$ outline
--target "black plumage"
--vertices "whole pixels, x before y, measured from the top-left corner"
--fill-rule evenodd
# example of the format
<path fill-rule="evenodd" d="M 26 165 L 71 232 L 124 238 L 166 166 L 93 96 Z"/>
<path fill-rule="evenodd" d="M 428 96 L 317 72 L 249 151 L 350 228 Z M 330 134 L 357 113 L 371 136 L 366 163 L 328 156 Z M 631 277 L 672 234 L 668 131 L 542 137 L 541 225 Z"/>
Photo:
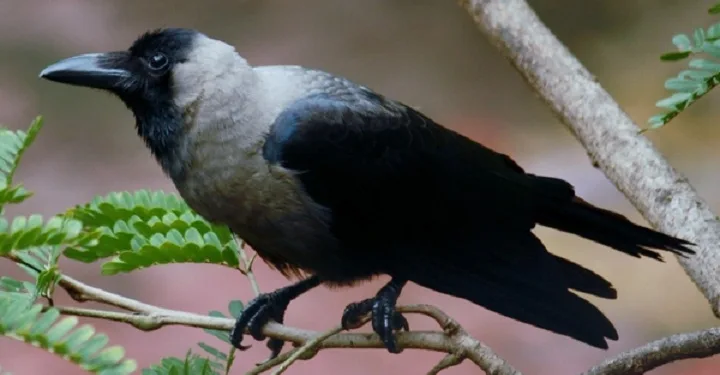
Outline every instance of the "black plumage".
<path fill-rule="evenodd" d="M 580 265 L 550 253 L 532 231 L 536 224 L 572 233 L 630 255 L 661 260 L 660 250 L 683 256 L 693 253 L 688 242 L 636 224 L 616 213 L 593 206 L 575 195 L 573 187 L 565 180 L 528 174 L 510 158 L 440 125 L 418 111 L 347 80 L 327 73 L 293 66 L 251 67 L 226 44 L 187 29 L 166 29 L 144 34 L 129 50 L 68 59 L 47 68 L 41 75 L 55 81 L 104 89 L 117 94 L 135 114 L 139 133 L 189 204 L 209 220 L 225 224 L 250 243 L 265 261 L 288 276 L 299 275 L 305 279 L 251 301 L 238 321 L 231 340 L 240 349 L 245 328 L 257 339 L 263 339 L 262 326 L 269 320 L 282 321 L 289 301 L 319 285 L 345 286 L 385 273 L 392 279 L 375 297 L 347 306 L 340 321 L 351 328 L 363 314 L 373 313 L 372 325 L 391 352 L 399 352 L 393 331 L 408 328 L 405 319 L 394 310 L 397 298 L 408 281 L 436 291 L 463 298 L 501 314 L 601 348 L 619 336 L 609 318 L 574 291 L 614 300 L 617 291 L 602 277 Z M 275 356 L 283 345 L 276 339 L 268 342 Z"/>
<path fill-rule="evenodd" d="M 634 224 L 621 215 L 595 207 L 575 196 L 573 187 L 564 180 L 527 174 L 511 159 L 440 125 L 413 109 L 373 93 L 357 91 L 352 102 L 325 94 L 305 98 L 296 102 L 279 116 L 268 136 L 264 149 L 265 158 L 297 171 L 305 191 L 317 202 L 332 209 L 331 229 L 357 268 L 358 274 L 346 275 L 350 281 L 375 272 L 414 282 L 437 291 L 467 299 L 502 314 L 606 349 L 605 338 L 618 339 L 616 329 L 597 308 L 568 289 L 572 289 L 605 298 L 616 298 L 616 292 L 609 282 L 586 268 L 548 252 L 531 230 L 537 224 L 576 234 L 634 256 L 662 257 L 653 247 L 679 254 L 688 253 L 687 242 Z"/>

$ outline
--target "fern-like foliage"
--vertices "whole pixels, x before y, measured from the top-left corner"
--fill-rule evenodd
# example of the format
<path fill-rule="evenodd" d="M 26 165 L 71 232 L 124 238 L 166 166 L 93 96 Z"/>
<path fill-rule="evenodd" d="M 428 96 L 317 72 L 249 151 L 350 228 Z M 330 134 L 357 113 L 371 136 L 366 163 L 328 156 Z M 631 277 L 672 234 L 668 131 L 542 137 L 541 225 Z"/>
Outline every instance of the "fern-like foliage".
<path fill-rule="evenodd" d="M 209 360 L 196 355 L 189 351 L 184 360 L 174 357 L 163 358 L 159 364 L 150 367 L 142 370 L 142 375 L 219 375 L 221 374 L 213 370 Z"/>
<path fill-rule="evenodd" d="M 82 233 L 83 226 L 82 222 L 57 216 L 45 221 L 41 215 L 32 215 L 28 217 L 21 216 L 16 217 L 10 222 L 5 218 L 0 218 L 0 255 L 6 255 L 14 251 L 16 252 L 36 248 L 42 246 L 57 246 L 61 245 L 76 246 L 88 246 L 94 243 L 94 233 Z"/>
<path fill-rule="evenodd" d="M 234 362 L 235 358 L 236 348 L 230 343 L 229 332 L 216 330 L 204 329 L 205 332 L 217 338 L 226 344 L 222 350 L 203 342 L 199 342 L 198 346 L 203 349 L 206 353 L 210 355 L 209 359 L 212 368 L 225 374 L 228 374 Z M 235 319 L 239 318 L 244 309 L 244 304 L 238 300 L 233 300 L 228 305 L 229 317 Z M 229 318 L 219 311 L 210 311 L 209 316 Z"/>
<path fill-rule="evenodd" d="M 90 203 L 73 208 L 66 213 L 66 217 L 82 221 L 84 233 L 96 233 L 96 242 L 91 246 L 69 246 L 64 253 L 67 257 L 84 262 L 93 262 L 102 258 L 115 257 L 102 265 L 103 273 L 108 275 L 131 271 L 156 265 L 174 263 L 209 263 L 220 264 L 235 268 L 239 266 L 237 254 L 238 248 L 231 232 L 225 227 L 212 224 L 190 209 L 182 199 L 175 195 L 162 192 L 141 190 L 133 193 L 116 193 L 96 198 Z"/>
<path fill-rule="evenodd" d="M 39 296 L 50 298 L 54 287 L 60 277 L 60 273 L 57 262 L 60 255 L 61 246 L 88 246 L 94 243 L 94 233 L 82 233 L 82 223 L 76 220 L 59 217 L 54 217 L 45 221 L 41 215 L 32 215 L 28 217 L 16 217 L 10 222 L 4 218 L 0 218 L 0 256 L 11 255 L 18 260 L 18 264 L 36 280 L 36 287 L 31 296 L 31 302 Z"/>
<path fill-rule="evenodd" d="M 31 124 L 27 132 L 20 130 L 13 131 L 6 128 L 0 128 L 0 212 L 2 212 L 6 204 L 11 203 L 19 203 L 30 197 L 32 193 L 27 190 L 21 185 L 13 185 L 13 178 L 18 165 L 23 154 L 35 139 L 43 124 L 42 117 L 37 117 Z"/>
<path fill-rule="evenodd" d="M 43 305 L 37 304 L 29 308 L 9 295 L 0 296 L 0 335 L 26 342 L 42 348 L 76 364 L 92 373 L 106 375 L 117 375 L 130 374 L 136 370 L 136 362 L 124 359 L 124 350 L 119 347 L 106 347 L 108 340 L 107 336 L 100 334 L 96 334 L 93 328 L 87 325 L 77 327 L 77 317 L 68 317 L 61 319 L 58 310 L 50 308 L 43 312 Z"/>
<path fill-rule="evenodd" d="M 34 304 L 40 296 L 52 299 L 52 292 L 61 275 L 57 262 L 64 246 L 83 247 L 94 246 L 96 233 L 84 230 L 83 223 L 76 219 L 58 216 L 45 219 L 39 214 L 12 218 L 0 217 L 0 256 L 11 259 L 32 277 L 34 282 L 22 281 L 7 277 L 0 277 L 0 335 L 23 341 L 44 349 L 81 366 L 85 370 L 96 374 L 117 375 L 132 373 L 137 368 L 134 361 L 124 359 L 124 350 L 119 347 L 106 347 L 108 340 L 105 335 L 97 334 L 91 326 L 77 327 L 77 317 L 59 319 L 59 310 L 52 308 L 45 308 L 40 304 Z M 5 205 L 24 201 L 32 194 L 21 185 L 13 183 L 13 178 L 23 153 L 33 142 L 42 126 L 42 118 L 38 116 L 27 131 L 0 128 L 0 212 L 4 212 Z"/>
<path fill-rule="evenodd" d="M 0 336 L 6 336 L 35 345 L 79 365 L 88 372 L 111 375 L 133 373 L 136 369 L 135 361 L 124 359 L 124 350 L 119 347 L 106 347 L 109 339 L 88 325 L 78 327 L 77 317 L 60 318 L 60 310 L 37 303 L 41 297 L 52 302 L 54 288 L 63 276 L 57 262 L 61 255 L 84 262 L 91 262 L 110 257 L 102 266 L 103 274 L 114 274 L 162 264 L 190 262 L 219 264 L 239 268 L 238 245 L 228 228 L 210 223 L 197 214 L 178 196 L 158 191 L 141 190 L 133 193 L 122 192 L 96 198 L 87 204 L 74 207 L 61 215 L 46 219 L 39 215 L 21 216 L 9 219 L 0 215 L 0 257 L 11 259 L 31 277 L 31 282 L 0 276 Z M 213 375 L 228 374 L 235 358 L 235 349 L 230 345 L 228 332 L 206 330 L 225 343 L 222 350 L 203 342 L 198 343 L 205 356 L 189 352 L 185 358 L 165 358 L 157 365 L 143 370 L 144 375 L 184 374 Z M 0 127 L 0 213 L 6 204 L 20 202 L 32 195 L 22 185 L 13 185 L 13 177 L 22 154 L 35 138 L 43 123 L 39 116 L 27 131 L 11 131 Z M 239 316 L 243 308 L 242 302 L 233 300 L 228 307 L 231 316 Z M 211 316 L 226 316 L 218 311 L 211 311 Z"/>
<path fill-rule="evenodd" d="M 35 301 L 38 294 L 37 289 L 35 284 L 27 281 L 20 281 L 10 277 L 2 276 L 0 279 L 0 301 L 5 299 L 13 301 L 17 305 L 28 309 Z"/>
<path fill-rule="evenodd" d="M 648 121 L 651 129 L 658 128 L 666 124 L 699 99 L 705 95 L 720 83 L 720 22 L 706 28 L 696 28 L 693 33 L 692 38 L 685 34 L 677 34 L 671 39 L 678 51 L 666 53 L 661 56 L 662 61 L 676 61 L 685 59 L 693 55 L 701 55 L 706 58 L 695 58 L 690 60 L 688 65 L 690 69 L 681 71 L 676 77 L 670 78 L 665 82 L 665 88 L 674 94 L 657 102 L 656 106 L 665 109 L 666 112 L 652 116 Z M 714 14 L 720 13 L 720 3 L 709 9 L 709 13 Z"/>

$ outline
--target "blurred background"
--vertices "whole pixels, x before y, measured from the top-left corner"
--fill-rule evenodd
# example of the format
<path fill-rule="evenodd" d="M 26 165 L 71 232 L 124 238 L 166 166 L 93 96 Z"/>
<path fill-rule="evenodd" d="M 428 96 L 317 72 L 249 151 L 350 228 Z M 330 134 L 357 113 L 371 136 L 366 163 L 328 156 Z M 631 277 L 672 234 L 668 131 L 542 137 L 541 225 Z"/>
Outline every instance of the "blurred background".
<path fill-rule="evenodd" d="M 625 198 L 589 162 L 582 148 L 477 30 L 467 13 L 452 0 L 321 0 L 174 1 L 0 0 L 0 123 L 13 128 L 25 128 L 36 114 L 44 114 L 47 124 L 22 164 L 17 178 L 37 195 L 22 206 L 12 208 L 11 215 L 38 212 L 49 215 L 112 191 L 142 189 L 175 190 L 135 134 L 132 117 L 119 101 L 106 94 L 42 81 L 36 75 L 46 65 L 73 54 L 126 48 L 136 36 L 148 29 L 169 26 L 193 27 L 232 44 L 253 64 L 300 64 L 341 74 L 420 109 L 443 124 L 514 157 L 526 170 L 566 178 L 589 201 L 642 220 Z M 664 264 L 638 260 L 550 230 L 537 231 L 551 250 L 588 266 L 611 280 L 621 290 L 617 301 L 592 300 L 617 324 L 621 337 L 607 352 L 504 318 L 472 304 L 411 285 L 403 293 L 400 303 L 432 303 L 458 319 L 465 328 L 521 371 L 532 375 L 576 374 L 606 357 L 666 335 L 718 325 L 709 307 L 672 257 Z M 671 35 L 713 23 L 706 11 L 713 1 L 685 0 L 602 1 L 598 0 L 533 0 L 529 3 L 640 125 L 656 112 L 655 101 L 666 96 L 662 82 L 685 66 L 659 62 L 658 55 L 672 49 Z M 253 297 L 247 280 L 235 272 L 208 265 L 178 265 L 157 267 L 126 275 L 100 278 L 98 266 L 64 261 L 62 269 L 85 282 L 164 307 L 201 313 L 226 309 L 228 300 Z M 718 156 L 717 93 L 710 94 L 665 128 L 648 134 L 677 169 L 681 170 L 708 201 L 720 211 Z M 443 355 L 411 350 L 395 357 L 381 350 L 326 350 L 310 361 L 295 363 L 288 374 L 425 374 Z M 114 323 L 90 321 L 144 367 L 171 355 L 182 357 L 198 340 L 223 345 L 199 330 L 172 326 L 148 334 Z M 385 278 L 342 292 L 317 289 L 292 303 L 285 322 L 301 328 L 323 330 L 336 323 L 345 304 L 374 294 Z M 0 366 L 14 374 L 77 374 L 81 371 L 46 352 L 21 343 L 0 338 Z M 720 359 L 684 361 L 653 371 L 652 375 L 720 374 Z M 234 373 L 241 374 L 268 354 L 263 344 L 254 344 L 253 349 L 239 355 Z M 261 289 L 268 292 L 288 282 L 258 261 L 256 269 Z M 479 373 L 467 362 L 443 373 L 459 375 Z M 0 275 L 21 276 L 11 263 L 0 260 Z M 412 328 L 435 329 L 429 320 L 412 316 Z M 58 303 L 69 302 L 62 291 Z"/>

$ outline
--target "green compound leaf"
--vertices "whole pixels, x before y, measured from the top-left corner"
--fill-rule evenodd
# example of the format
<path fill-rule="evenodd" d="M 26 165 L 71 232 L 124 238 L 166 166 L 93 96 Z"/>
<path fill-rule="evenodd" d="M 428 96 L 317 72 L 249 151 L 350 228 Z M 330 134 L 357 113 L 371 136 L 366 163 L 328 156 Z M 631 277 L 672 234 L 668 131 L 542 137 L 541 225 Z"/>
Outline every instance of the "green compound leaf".
<path fill-rule="evenodd" d="M 179 216 L 184 213 L 192 211 L 180 197 L 174 194 L 170 194 L 160 191 L 139 190 L 133 193 L 127 192 L 114 192 L 102 197 L 97 197 L 87 204 L 77 206 L 67 212 L 66 216 L 81 220 L 86 227 L 112 227 L 118 221 L 126 221 L 135 216 L 144 221 L 149 220 L 154 217 L 161 217 L 167 213 L 172 212 Z"/>
<path fill-rule="evenodd" d="M 202 236 L 196 228 L 191 228 L 183 233 L 174 229 L 170 230 L 166 235 L 156 233 L 149 238 L 139 237 L 134 238 L 131 251 L 122 251 L 116 258 L 105 263 L 102 267 L 103 274 L 110 275 L 149 267 L 155 265 L 177 263 L 205 263 L 225 265 L 234 268 L 239 267 L 239 261 L 237 255 L 237 245 L 232 241 L 225 244 L 221 243 L 217 235 L 213 232 L 209 232 Z"/>
<path fill-rule="evenodd" d="M 6 204 L 20 203 L 33 195 L 21 185 L 13 185 L 13 178 L 23 154 L 34 141 L 43 124 L 42 117 L 37 117 L 31 124 L 27 131 L 17 130 L 10 130 L 6 128 L 0 128 L 0 210 L 1 212 Z"/>
<path fill-rule="evenodd" d="M 142 375 L 220 375 L 221 373 L 213 369 L 211 361 L 207 358 L 203 358 L 197 355 L 193 354 L 189 351 L 184 360 L 176 357 L 171 357 L 163 358 L 159 364 L 153 365 L 148 368 L 142 370 Z"/>
<path fill-rule="evenodd" d="M 115 257 L 102 266 L 103 273 L 109 275 L 131 271 L 156 265 L 175 263 L 208 263 L 224 265 L 233 268 L 238 268 L 240 263 L 237 254 L 238 248 L 233 236 L 227 227 L 211 224 L 189 208 L 179 197 L 158 191 L 152 192 L 140 191 L 133 193 L 113 193 L 105 197 L 97 198 L 87 205 L 78 206 L 68 212 L 67 217 L 83 220 L 85 232 L 97 234 L 97 241 L 91 246 L 68 247 L 64 253 L 69 258 L 88 263 L 104 258 Z"/>
<path fill-rule="evenodd" d="M 43 349 L 75 364 L 92 373 L 107 375 L 121 375 L 133 373 L 137 367 L 135 361 L 124 358 L 124 351 L 120 346 L 106 347 L 108 341 L 107 336 L 95 333 L 94 327 L 86 325 L 77 328 L 77 317 L 60 318 L 60 314 L 55 308 L 50 308 L 43 312 L 43 305 L 37 304 L 29 308 L 20 304 L 14 299 L 0 294 L 0 335 L 26 342 Z"/>
<path fill-rule="evenodd" d="M 17 252 L 45 246 L 72 245 L 91 245 L 94 241 L 94 236 L 83 232 L 81 222 L 77 220 L 68 219 L 60 217 L 53 217 L 45 222 L 41 215 L 32 215 L 28 217 L 21 216 L 16 217 L 10 222 L 5 218 L 0 218 L 0 255 L 7 255 L 12 251 Z"/>
<path fill-rule="evenodd" d="M 648 119 L 649 129 L 655 129 L 661 127 L 677 116 L 699 99 L 711 91 L 720 81 L 720 62 L 711 59 L 720 59 L 720 23 L 716 23 L 706 29 L 698 28 L 693 31 L 692 39 L 684 34 L 675 35 L 672 39 L 672 43 L 678 50 L 660 55 L 661 61 L 677 61 L 682 60 L 692 55 L 706 54 L 709 59 L 701 58 L 690 60 L 689 65 L 690 69 L 681 71 L 677 76 L 667 79 L 665 83 L 665 88 L 673 93 L 668 97 L 656 102 L 656 106 L 666 110 L 664 113 L 654 115 Z M 710 7 L 709 14 L 715 14 L 720 12 L 720 4 Z"/>

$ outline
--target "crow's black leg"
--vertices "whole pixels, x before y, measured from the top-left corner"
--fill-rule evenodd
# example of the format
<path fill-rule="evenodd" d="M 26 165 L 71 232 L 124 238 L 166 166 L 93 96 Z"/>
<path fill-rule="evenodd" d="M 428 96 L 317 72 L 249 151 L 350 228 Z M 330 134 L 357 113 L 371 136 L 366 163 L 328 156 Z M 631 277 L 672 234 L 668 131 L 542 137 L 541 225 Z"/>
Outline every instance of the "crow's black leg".
<path fill-rule="evenodd" d="M 350 304 L 345 309 L 341 320 L 343 328 L 347 329 L 356 328 L 363 317 L 368 313 L 372 313 L 372 326 L 374 331 L 380 336 L 389 352 L 394 353 L 398 353 L 402 351 L 397 345 L 394 332 L 402 329 L 409 330 L 409 326 L 407 321 L 402 314 L 398 313 L 395 309 L 397 301 L 402 289 L 408 280 L 393 279 L 381 289 L 374 298 L 367 299 L 360 302 Z"/>
<path fill-rule="evenodd" d="M 241 345 L 246 328 L 252 337 L 259 341 L 263 341 L 266 337 L 262 332 L 263 328 L 268 321 L 273 320 L 279 323 L 283 322 L 286 309 L 291 301 L 306 292 L 320 284 L 320 279 L 314 275 L 308 278 L 286 287 L 278 289 L 270 293 L 264 293 L 249 302 L 237 320 L 234 327 L 230 333 L 230 339 L 233 346 L 240 350 L 245 350 L 250 347 Z M 284 342 L 276 339 L 269 339 L 267 345 L 271 352 L 270 358 L 276 357 L 282 349 Z"/>

